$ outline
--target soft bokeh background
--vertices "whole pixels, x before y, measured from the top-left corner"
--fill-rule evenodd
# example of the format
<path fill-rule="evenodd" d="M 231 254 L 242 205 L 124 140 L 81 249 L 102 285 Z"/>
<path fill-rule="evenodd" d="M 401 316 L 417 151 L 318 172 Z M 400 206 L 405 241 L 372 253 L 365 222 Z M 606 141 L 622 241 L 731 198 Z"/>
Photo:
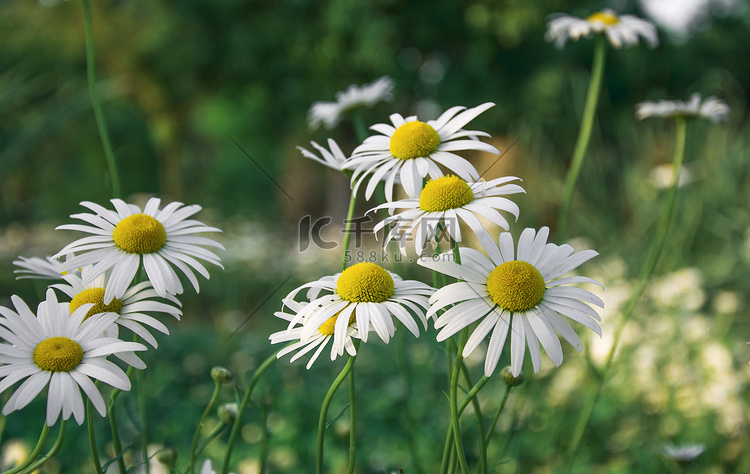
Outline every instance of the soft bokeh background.
<path fill-rule="evenodd" d="M 490 463 L 498 472 L 553 473 L 564 467 L 570 435 L 595 373 L 607 356 L 623 302 L 628 298 L 670 177 L 673 124 L 652 120 L 635 123 L 632 106 L 645 99 L 685 99 L 693 92 L 720 96 L 732 107 L 730 124 L 690 123 L 685 169 L 671 234 L 654 278 L 626 330 L 618 360 L 584 439 L 574 472 L 678 472 L 661 451 L 664 444 L 704 443 L 707 451 L 691 466 L 692 472 L 721 473 L 750 472 L 747 444 L 750 325 L 746 314 L 750 285 L 750 124 L 747 119 L 750 63 L 750 10 L 742 0 L 643 1 L 433 1 L 355 0 L 198 1 L 95 0 L 93 5 L 99 85 L 126 194 L 135 203 L 151 194 L 205 207 L 198 219 L 223 229 L 225 272 L 215 269 L 199 295 L 184 295 L 184 320 L 168 324 L 173 333 L 145 356 L 150 438 L 154 445 L 176 447 L 183 463 L 193 430 L 211 390 L 210 368 L 217 363 L 231 368 L 242 387 L 260 362 L 272 352 L 267 335 L 286 326 L 273 316 L 282 296 L 299 284 L 337 271 L 341 250 L 300 249 L 299 221 L 305 216 L 344 218 L 349 184 L 343 176 L 302 158 L 294 147 L 334 137 L 348 153 L 357 145 L 349 120 L 333 131 L 306 129 L 306 111 L 314 100 L 332 100 L 336 91 L 386 75 L 396 81 L 396 100 L 362 111 L 366 123 L 384 122 L 392 111 L 430 119 L 452 105 L 498 104 L 471 124 L 493 133 L 493 143 L 507 154 L 496 164 L 491 156 L 470 157 L 487 178 L 511 174 L 524 178 L 521 218 L 513 230 L 555 224 L 564 177 L 575 139 L 591 63 L 592 41 L 584 40 L 558 51 L 544 41 L 545 16 L 558 10 L 582 16 L 606 6 L 658 20 L 662 45 L 609 52 L 596 127 L 574 200 L 569 230 L 575 248 L 594 248 L 602 254 L 582 270 L 605 283 L 602 340 L 581 328 L 587 354 L 568 350 L 560 369 L 546 359 L 539 375 L 526 366 L 527 383 L 513 392 L 490 449 Z M 78 201 L 107 202 L 107 172 L 87 90 L 82 12 L 78 1 L 0 1 L 0 286 L 0 305 L 9 306 L 12 293 L 35 305 L 44 294 L 44 283 L 13 280 L 14 257 L 52 255 L 75 236 L 53 229 L 81 210 Z M 388 346 L 368 342 L 357 361 L 359 473 L 436 472 L 447 422 L 445 356 L 431 329 L 416 341 L 404 330 Z M 323 356 L 310 371 L 283 359 L 271 369 L 258 386 L 235 452 L 235 472 L 256 472 L 267 432 L 268 472 L 310 473 L 319 405 L 344 360 L 331 363 Z M 3 457 L 35 442 L 45 403 L 42 399 L 4 419 Z M 71 427 L 64 450 L 44 469 L 63 472 L 89 470 L 85 430 Z M 327 447 L 328 472 L 345 471 L 349 416 L 345 413 L 333 427 Z M 134 397 L 124 396 L 124 443 L 137 441 L 140 431 Z M 480 394 L 487 416 L 498 406 L 505 386 L 496 378 Z M 429 274 L 404 261 L 400 268 L 405 277 L 429 279 Z M 288 197 L 233 143 L 234 139 L 282 186 Z M 225 435 L 205 450 L 215 460 L 221 457 Z M 332 418 L 347 405 L 344 389 L 330 408 Z M 483 352 L 470 358 L 475 378 L 480 377 Z M 342 240 L 335 223 L 327 229 L 328 240 Z M 475 455 L 475 436 L 467 434 L 470 463 Z M 107 443 L 108 427 L 101 420 L 99 438 Z M 360 202 L 359 215 L 371 206 Z M 235 397 L 226 389 L 223 402 Z"/>

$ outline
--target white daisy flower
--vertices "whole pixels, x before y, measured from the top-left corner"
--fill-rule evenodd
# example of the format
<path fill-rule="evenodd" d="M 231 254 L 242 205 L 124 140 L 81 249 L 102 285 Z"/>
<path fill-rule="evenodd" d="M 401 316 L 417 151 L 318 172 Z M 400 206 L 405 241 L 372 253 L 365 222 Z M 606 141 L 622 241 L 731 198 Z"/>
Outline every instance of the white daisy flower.
<path fill-rule="evenodd" d="M 213 469 L 211 461 L 207 458 L 202 465 L 200 474 L 218 474 Z"/>
<path fill-rule="evenodd" d="M 503 177 L 487 182 L 483 180 L 469 183 L 457 177 L 449 175 L 427 182 L 419 197 L 386 203 L 376 207 L 368 212 L 383 208 L 389 209 L 404 208 L 408 210 L 385 219 L 374 227 L 375 234 L 390 223 L 396 223 L 384 240 L 384 245 L 400 234 L 399 247 L 402 254 L 406 255 L 406 242 L 412 237 L 414 241 L 414 248 L 417 255 L 421 255 L 428 242 L 435 240 L 438 223 L 443 222 L 450 236 L 458 243 L 462 240 L 459 219 L 468 225 L 483 245 L 492 244 L 492 238 L 477 216 L 482 216 L 504 229 L 509 230 L 509 223 L 498 211 L 502 210 L 511 213 L 517 220 L 519 213 L 519 207 L 510 200 L 499 196 L 526 192 L 518 184 L 505 184 L 520 178 L 514 177 Z"/>
<path fill-rule="evenodd" d="M 436 291 L 430 299 L 428 317 L 445 310 L 435 321 L 435 328 L 440 330 L 436 339 L 441 342 L 481 319 L 464 347 L 463 356 L 467 358 L 492 331 L 483 371 L 488 377 L 494 372 L 510 330 L 511 334 L 511 364 L 513 377 L 520 375 L 527 344 L 535 372 L 540 369 L 540 343 L 555 364 L 559 367 L 564 357 L 556 331 L 580 352 L 582 348 L 581 340 L 569 324 L 561 315 L 578 322 L 591 329 L 601 336 L 598 313 L 586 303 L 603 306 L 602 300 L 590 292 L 581 288 L 564 286 L 573 283 L 592 283 L 602 286 L 596 280 L 581 276 L 560 277 L 599 254 L 591 249 L 573 255 L 573 248 L 567 244 L 560 246 L 546 242 L 550 230 L 545 226 L 537 232 L 529 227 L 520 236 L 516 253 L 511 233 L 504 232 L 499 236 L 499 248 L 493 244 L 484 248 L 490 257 L 470 248 L 460 248 L 461 264 L 455 263 L 450 252 L 433 258 L 421 258 L 418 264 L 464 281 L 448 285 Z"/>
<path fill-rule="evenodd" d="M 663 447 L 663 451 L 666 456 L 680 463 L 688 463 L 694 460 L 704 452 L 707 447 L 703 444 L 689 444 L 677 446 L 671 443 Z"/>
<path fill-rule="evenodd" d="M 201 246 L 215 247 L 224 250 L 223 246 L 211 239 L 189 235 L 204 232 L 222 232 L 198 221 L 186 219 L 201 210 L 199 205 L 184 206 L 178 202 L 173 202 L 159 210 L 160 198 L 150 198 L 142 212 L 138 206 L 126 203 L 119 199 L 111 199 L 116 211 L 109 210 L 92 202 L 81 202 L 82 206 L 92 210 L 95 214 L 75 214 L 70 217 L 82 220 L 91 225 L 70 224 L 62 225 L 56 229 L 75 230 L 93 234 L 69 244 L 54 257 L 74 252 L 79 254 L 65 261 L 62 270 L 68 270 L 95 264 L 89 278 L 93 278 L 111 269 L 104 295 L 104 301 L 107 305 L 115 298 L 121 298 L 130 285 L 142 262 L 149 280 L 159 296 L 182 294 L 183 287 L 173 266 L 185 274 L 198 293 L 199 285 L 193 269 L 208 280 L 210 274 L 197 259 L 202 259 L 223 269 L 219 257 Z M 90 279 L 83 284 L 90 284 Z"/>
<path fill-rule="evenodd" d="M 336 102 L 314 102 L 308 113 L 308 126 L 313 130 L 318 128 L 324 123 L 327 129 L 333 129 L 339 124 L 345 113 L 353 109 L 364 106 L 371 107 L 381 101 L 392 101 L 394 84 L 390 78 L 384 76 L 370 83 L 362 85 L 351 85 L 344 91 L 336 92 Z"/>
<path fill-rule="evenodd" d="M 42 279 L 61 280 L 63 276 L 66 272 L 62 270 L 63 263 L 56 259 L 48 256 L 43 259 L 38 257 L 27 258 L 19 255 L 18 260 L 11 262 L 19 268 L 13 272 L 17 274 L 16 279 Z"/>
<path fill-rule="evenodd" d="M 87 314 L 86 318 L 101 313 L 113 313 L 119 316 L 109 329 L 108 336 L 113 337 L 118 337 L 118 325 L 128 329 L 155 348 L 159 345 L 153 336 L 143 325 L 148 326 L 164 334 L 169 334 L 168 328 L 157 319 L 143 312 L 155 312 L 168 314 L 179 320 L 182 314 L 179 308 L 180 302 L 172 295 L 167 294 L 165 298 L 177 306 L 173 306 L 153 299 L 159 297 L 149 281 L 141 282 L 127 289 L 121 298 L 113 298 L 109 304 L 104 303 L 104 296 L 107 279 L 106 273 L 91 279 L 92 266 L 83 268 L 81 275 L 67 275 L 63 277 L 67 284 L 55 284 L 50 286 L 61 291 L 71 298 L 70 307 L 72 311 L 85 304 L 90 303 L 94 304 Z M 88 284 L 83 282 L 90 280 Z"/>
<path fill-rule="evenodd" d="M 366 199 L 370 199 L 377 185 L 381 180 L 385 182 L 385 193 L 387 201 L 392 201 L 394 183 L 400 182 L 408 195 L 412 197 L 417 196 L 422 186 L 423 179 L 428 175 L 435 180 L 444 175 L 438 165 L 441 165 L 467 181 L 479 180 L 480 176 L 472 164 L 452 152 L 464 150 L 477 150 L 499 154 L 498 148 L 478 140 L 479 136 L 489 137 L 489 133 L 478 131 L 468 131 L 461 128 L 495 104 L 488 102 L 477 107 L 465 110 L 460 106 L 453 107 L 444 112 L 436 121 L 420 122 L 415 115 L 405 118 L 398 114 L 393 114 L 389 117 L 393 125 L 383 124 L 372 125 L 371 129 L 381 134 L 369 137 L 357 148 L 343 166 L 342 169 L 353 169 L 352 184 L 354 193 L 366 177 L 371 175 L 365 194 Z"/>
<path fill-rule="evenodd" d="M 333 337 L 333 348 L 339 355 L 343 355 L 345 341 L 350 334 L 350 326 L 355 322 L 361 340 L 366 343 L 369 330 L 374 330 L 383 341 L 387 344 L 396 331 L 392 316 L 396 317 L 415 337 L 419 337 L 419 329 L 414 319 L 419 318 L 426 331 L 427 325 L 425 310 L 428 306 L 428 298 L 435 290 L 422 282 L 411 280 L 404 281 L 398 276 L 373 263 L 364 262 L 353 265 L 342 272 L 301 286 L 290 293 L 286 299 L 293 299 L 303 289 L 308 288 L 307 297 L 310 302 L 304 305 L 290 321 L 288 330 L 292 330 L 297 324 L 304 323 L 299 339 L 306 341 L 321 332 L 321 327 L 329 321 L 331 317 L 336 316 Z"/>
<path fill-rule="evenodd" d="M 638 120 L 642 120 L 649 117 L 672 118 L 680 117 L 687 118 L 699 117 L 707 119 L 713 122 L 720 122 L 727 121 L 729 117 L 730 108 L 724 101 L 712 96 L 702 101 L 700 93 L 693 93 L 688 101 L 671 101 L 665 100 L 653 102 L 651 101 L 645 101 L 636 105 L 636 110 L 635 115 Z"/>
<path fill-rule="evenodd" d="M 317 332 L 306 338 L 302 335 L 306 321 L 306 317 L 296 322 L 298 326 L 274 333 L 269 338 L 272 344 L 293 341 L 297 341 L 283 349 L 277 354 L 277 358 L 281 358 L 287 354 L 299 350 L 291 359 L 290 364 L 311 351 L 316 349 L 307 364 L 306 369 L 310 368 L 333 337 L 338 312 L 320 325 Z M 353 313 L 349 318 L 349 324 L 346 329 L 344 340 L 344 348 L 348 354 L 352 356 L 356 355 L 356 349 L 351 338 L 359 338 L 359 333 L 356 327 L 355 315 Z M 284 299 L 284 306 L 290 309 L 292 313 L 282 311 L 274 313 L 277 317 L 291 322 L 307 303 L 302 303 L 289 299 Z M 339 354 L 336 349 L 332 346 L 329 357 L 333 362 Z"/>
<path fill-rule="evenodd" d="M 304 157 L 311 159 L 337 171 L 342 171 L 342 165 L 347 158 L 341 150 L 337 143 L 333 139 L 328 139 L 328 143 L 330 151 L 319 145 L 313 141 L 310 142 L 313 147 L 317 149 L 320 154 L 320 157 L 313 153 L 302 147 L 295 147 L 301 152 Z"/>
<path fill-rule="evenodd" d="M 66 421 L 72 414 L 79 425 L 84 421 L 84 406 L 79 386 L 102 416 L 106 415 L 106 405 L 99 391 L 89 377 L 96 379 L 118 389 L 126 391 L 130 389 L 130 382 L 125 374 L 118 366 L 107 360 L 106 356 L 120 353 L 147 350 L 142 344 L 100 336 L 117 317 L 113 314 L 103 314 L 84 320 L 92 305 L 86 304 L 70 313 L 68 303 L 58 303 L 54 290 L 48 289 L 45 302 L 40 303 L 36 316 L 21 299 L 15 295 L 10 298 L 16 311 L 0 306 L 0 337 L 11 344 L 0 344 L 0 393 L 19 381 L 26 379 L 9 398 L 2 411 L 3 416 L 24 408 L 48 385 L 46 420 L 48 426 L 54 425 L 60 415 Z"/>
<path fill-rule="evenodd" d="M 605 9 L 591 15 L 584 19 L 562 13 L 550 14 L 545 36 L 546 40 L 554 43 L 557 48 L 562 48 L 569 39 L 576 41 L 582 37 L 589 37 L 593 34 L 604 34 L 612 46 L 617 49 L 638 45 L 640 35 L 651 47 L 655 47 L 660 43 L 655 25 L 651 22 L 632 15 L 619 15 L 611 9 Z"/>

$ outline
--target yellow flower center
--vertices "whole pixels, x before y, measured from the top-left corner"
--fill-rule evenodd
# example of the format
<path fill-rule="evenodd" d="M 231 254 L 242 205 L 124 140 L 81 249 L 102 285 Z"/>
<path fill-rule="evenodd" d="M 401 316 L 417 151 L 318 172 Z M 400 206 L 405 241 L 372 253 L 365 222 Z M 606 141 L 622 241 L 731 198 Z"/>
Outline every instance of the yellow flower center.
<path fill-rule="evenodd" d="M 335 324 L 339 316 L 343 310 L 338 312 L 333 316 L 324 322 L 319 328 L 320 333 L 326 336 L 333 336 L 335 328 Z M 351 325 L 355 320 L 356 311 L 352 311 L 351 315 L 348 322 L 348 325 Z"/>
<path fill-rule="evenodd" d="M 395 157 L 403 160 L 412 159 L 420 157 L 426 157 L 437 150 L 441 142 L 440 137 L 436 130 L 431 126 L 423 122 L 417 121 L 408 122 L 396 129 L 391 137 L 389 147 L 391 154 Z"/>
<path fill-rule="evenodd" d="M 461 207 L 468 204 L 474 200 L 474 193 L 468 184 L 463 180 L 458 177 L 448 175 L 440 178 L 428 181 L 420 194 L 419 203 L 420 209 L 429 212 L 440 212 Z"/>
<path fill-rule="evenodd" d="M 119 314 L 123 305 L 120 299 L 115 298 L 106 306 L 103 301 L 104 297 L 105 289 L 96 287 L 83 290 L 74 297 L 70 304 L 70 312 L 72 313 L 78 308 L 84 304 L 93 303 L 94 305 L 87 314 L 84 319 L 85 320 L 91 316 L 100 313 L 111 312 Z"/>
<path fill-rule="evenodd" d="M 345 300 L 356 303 L 363 302 L 381 302 L 386 300 L 392 296 L 394 292 L 394 281 L 387 271 L 378 265 L 370 262 L 362 262 L 345 269 L 339 277 L 337 284 L 337 293 Z"/>
<path fill-rule="evenodd" d="M 83 351 L 80 345 L 71 339 L 64 337 L 51 337 L 40 342 L 35 349 L 33 353 L 33 361 L 41 370 L 51 372 L 69 372 L 81 363 L 83 356 Z"/>
<path fill-rule="evenodd" d="M 620 19 L 615 14 L 608 12 L 597 12 L 587 17 L 587 21 L 591 23 L 596 22 L 600 22 L 608 26 L 612 26 L 616 25 L 620 23 Z"/>
<path fill-rule="evenodd" d="M 519 312 L 528 310 L 536 306 L 542 301 L 545 291 L 545 282 L 540 272 L 530 263 L 523 261 L 516 260 L 501 264 L 490 273 L 487 284 L 488 292 L 492 300 L 499 306 L 510 311 Z"/>
<path fill-rule="evenodd" d="M 164 226 L 157 220 L 150 216 L 141 213 L 139 214 L 134 214 L 123 219 L 118 223 L 113 232 L 114 241 L 117 247 L 128 253 L 146 254 L 156 252 L 163 247 L 166 242 L 166 232 Z"/>

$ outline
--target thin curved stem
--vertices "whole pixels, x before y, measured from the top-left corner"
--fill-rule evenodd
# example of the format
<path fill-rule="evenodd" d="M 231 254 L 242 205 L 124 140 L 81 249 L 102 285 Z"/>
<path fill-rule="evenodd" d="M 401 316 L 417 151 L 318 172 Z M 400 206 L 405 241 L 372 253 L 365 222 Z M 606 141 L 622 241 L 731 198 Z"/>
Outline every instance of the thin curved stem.
<path fill-rule="evenodd" d="M 484 375 L 462 399 L 458 406 L 458 415 L 461 416 L 468 404 L 476 402 L 476 396 L 479 392 L 490 379 Z M 444 455 L 441 464 L 441 472 L 449 472 L 447 469 L 450 462 L 449 454 L 456 451 L 453 448 L 453 431 L 448 429 L 444 446 Z M 475 405 L 475 413 L 477 413 L 476 408 L 479 405 Z M 466 369 L 465 365 L 463 364 L 463 369 Z M 484 439 L 481 434 L 480 433 L 480 438 Z"/>
<path fill-rule="evenodd" d="M 606 55 L 606 41 L 603 35 L 598 35 L 595 41 L 594 55 L 590 80 L 580 128 L 564 187 L 564 195 L 558 222 L 558 241 L 565 241 L 566 228 L 571 201 L 576 182 L 589 144 L 594 122 L 603 75 L 604 66 Z"/>
<path fill-rule="evenodd" d="M 316 456 L 316 474 L 323 474 L 323 456 L 325 435 L 328 409 L 335 393 L 343 381 L 348 375 L 352 368 L 356 359 L 356 356 L 349 356 L 347 363 L 338 376 L 336 377 L 324 399 L 321 409 L 318 426 L 318 430 Z"/>
<path fill-rule="evenodd" d="M 469 370 L 462 361 L 461 366 L 462 375 L 468 386 L 473 386 L 471 391 L 462 399 L 462 403 L 466 400 L 471 402 L 474 411 L 474 415 L 478 430 L 479 437 L 480 459 L 478 468 L 480 473 L 486 472 L 487 468 L 486 441 L 486 435 L 483 416 L 479 402 L 476 396 L 489 378 L 483 376 L 480 380 L 481 384 L 474 385 L 471 380 Z M 459 404 L 459 417 L 463 410 Z"/>
<path fill-rule="evenodd" d="M 93 25 L 90 7 L 88 0 L 82 0 L 85 23 L 86 49 L 87 75 L 89 90 L 92 102 L 93 109 L 107 164 L 111 181 L 112 191 L 113 197 L 117 198 L 121 197 L 121 187 L 115 159 L 112 149 L 106 123 L 104 119 L 96 82 L 94 62 L 95 58 L 93 34 Z"/>
<path fill-rule="evenodd" d="M 116 406 L 114 397 L 112 397 L 108 412 L 108 418 L 109 418 L 113 441 L 113 446 L 116 458 L 116 462 L 119 474 L 126 474 L 127 470 L 124 463 L 122 444 L 120 439 L 118 425 L 116 415 Z"/>
<path fill-rule="evenodd" d="M 624 327 L 629 320 L 658 262 L 670 226 L 679 179 L 679 171 L 683 163 L 686 139 L 686 123 L 684 118 L 677 118 L 675 144 L 673 159 L 674 179 L 664 202 L 656 234 L 653 240 L 634 290 L 623 311 L 621 320 L 615 333 L 613 344 L 604 367 L 599 376 L 596 388 L 589 396 L 579 416 L 568 450 L 568 473 L 571 470 L 580 445 L 581 440 L 606 381 L 607 375 L 612 365 Z"/>
<path fill-rule="evenodd" d="M 247 389 L 239 407 L 237 416 L 228 440 L 225 456 L 221 467 L 220 474 L 227 474 L 231 460 L 231 456 L 234 444 L 242 425 L 241 421 L 248 404 L 250 397 L 255 386 L 260 378 L 276 360 L 278 352 L 277 350 L 265 360 L 256 370 Z"/>
<path fill-rule="evenodd" d="M 451 422 L 457 458 L 463 474 L 467 474 L 469 472 L 464 450 L 460 426 L 460 417 L 457 396 L 458 380 L 460 375 L 462 362 L 463 358 L 462 353 L 464 347 L 468 339 L 468 332 L 464 329 L 461 336 L 461 341 L 459 345 L 454 363 L 450 386 L 449 390 L 450 394 L 451 418 Z"/>
<path fill-rule="evenodd" d="M 220 389 L 222 383 L 215 381 L 214 389 L 211 397 L 204 411 L 196 428 L 191 444 L 188 466 L 188 472 L 192 473 L 194 470 L 194 462 L 196 454 L 196 450 L 199 440 L 202 426 L 204 425 L 206 419 L 213 409 L 217 399 Z"/>
<path fill-rule="evenodd" d="M 494 431 L 500 416 L 506 404 L 508 399 L 511 392 L 511 387 L 506 384 L 506 390 L 502 400 L 499 408 L 487 432 L 486 443 L 486 448 L 489 447 L 490 442 L 494 434 Z"/>
<path fill-rule="evenodd" d="M 150 470 L 148 450 L 149 439 L 148 432 L 148 417 L 146 409 L 147 404 L 146 402 L 144 378 L 144 371 L 140 371 L 136 373 L 137 396 L 139 415 L 141 430 L 141 454 L 143 458 L 145 474 L 150 474 Z"/>
<path fill-rule="evenodd" d="M 87 423 L 90 446 L 91 448 L 94 468 L 97 474 L 104 474 L 101 467 L 101 464 L 96 443 L 96 438 L 93 414 L 93 405 L 91 401 L 87 399 L 86 410 Z"/>
<path fill-rule="evenodd" d="M 46 423 L 46 419 L 44 424 L 37 443 L 35 447 L 32 451 L 27 459 L 23 462 L 17 466 L 9 470 L 4 472 L 3 474 L 15 474 L 22 471 L 27 467 L 32 464 L 39 453 L 43 447 L 47 439 L 49 433 L 50 427 Z"/>
<path fill-rule="evenodd" d="M 350 415 L 350 433 L 349 456 L 349 462 L 347 474 L 353 474 L 356 462 L 356 427 L 355 380 L 354 375 L 355 373 L 353 367 L 350 370 L 348 377 L 349 383 L 349 395 L 350 403 L 349 407 Z"/>
<path fill-rule="evenodd" d="M 25 470 L 24 473 L 32 473 L 37 470 L 49 461 L 53 457 L 58 453 L 61 448 L 64 441 L 65 434 L 67 421 L 62 419 L 61 423 L 59 433 L 55 443 L 48 453 L 41 458 Z"/>
<path fill-rule="evenodd" d="M 199 455 L 211 441 L 221 434 L 229 426 L 223 423 L 218 424 L 206 438 L 202 444 L 195 450 L 195 456 Z"/>
<path fill-rule="evenodd" d="M 351 228 L 353 221 L 353 216 L 356 205 L 356 193 L 352 190 L 346 219 L 345 224 L 342 257 L 341 271 L 346 270 L 347 262 L 352 260 L 347 258 L 350 241 L 351 235 Z"/>

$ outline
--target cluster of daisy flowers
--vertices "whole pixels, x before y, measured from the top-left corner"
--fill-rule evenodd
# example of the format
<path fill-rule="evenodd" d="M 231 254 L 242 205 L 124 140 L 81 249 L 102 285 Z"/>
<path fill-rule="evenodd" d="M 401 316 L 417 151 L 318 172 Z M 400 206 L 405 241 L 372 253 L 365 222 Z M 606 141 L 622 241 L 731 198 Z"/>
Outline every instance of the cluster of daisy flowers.
<path fill-rule="evenodd" d="M 443 341 L 477 323 L 462 352 L 465 358 L 489 338 L 484 375 L 492 376 L 502 355 L 505 342 L 509 341 L 512 373 L 519 376 L 527 347 L 535 372 L 540 368 L 540 344 L 557 366 L 563 357 L 560 336 L 581 352 L 582 342 L 568 321 L 577 322 L 601 335 L 598 312 L 589 305 L 603 306 L 601 299 L 587 290 L 572 285 L 582 283 L 601 284 L 582 276 L 563 276 L 598 254 L 591 250 L 575 253 L 571 246 L 548 243 L 549 228 L 523 230 L 515 249 L 507 215 L 519 218 L 520 208 L 510 197 L 525 192 L 515 176 L 484 180 L 471 162 L 457 153 L 476 150 L 499 155 L 499 149 L 479 139 L 491 136 L 487 132 L 464 128 L 473 120 L 495 105 L 489 102 L 472 108 L 452 106 L 435 120 L 422 121 L 416 116 L 390 115 L 390 122 L 369 127 L 377 134 L 367 137 L 348 157 L 331 138 L 327 148 L 311 142 L 318 154 L 299 147 L 302 155 L 350 176 L 353 196 L 362 188 L 368 201 L 382 184 L 386 200 L 367 213 L 385 209 L 390 214 L 373 228 L 376 234 L 385 230 L 384 245 L 395 239 L 402 254 L 416 254 L 419 265 L 459 280 L 438 290 L 420 281 L 405 280 L 374 262 L 360 262 L 338 273 L 301 286 L 286 296 L 277 317 L 288 322 L 287 328 L 270 336 L 271 343 L 291 343 L 277 353 L 279 358 L 294 352 L 291 362 L 311 352 L 307 366 L 308 370 L 329 344 L 331 361 L 345 353 L 355 356 L 359 341 L 367 342 L 370 331 L 386 344 L 393 336 L 399 322 L 416 338 L 432 318 L 438 341 Z M 456 248 L 456 257 L 452 252 L 432 255 L 440 230 L 446 230 Z M 474 234 L 485 252 L 457 245 L 465 240 L 462 224 Z M 494 229 L 504 230 L 497 242 L 492 236 Z M 398 186 L 407 197 L 396 201 Z"/>
<path fill-rule="evenodd" d="M 208 279 L 209 273 L 202 261 L 221 267 L 220 258 L 208 248 L 224 248 L 214 240 L 193 234 L 220 231 L 191 218 L 202 208 L 173 202 L 160 209 L 160 199 L 151 198 L 143 209 L 118 199 L 111 200 L 114 210 L 89 202 L 80 203 L 92 212 L 71 215 L 84 224 L 64 224 L 57 229 L 78 231 L 88 235 L 72 242 L 51 258 L 21 257 L 15 261 L 17 278 L 53 279 L 44 299 L 34 312 L 19 296 L 11 296 L 13 309 L 0 306 L 0 393 L 21 382 L 2 409 L 3 416 L 25 407 L 47 387 L 46 424 L 52 427 L 60 417 L 65 421 L 72 416 L 79 425 L 84 420 L 84 405 L 81 390 L 100 414 L 105 417 L 106 406 L 99 389 L 92 379 L 123 391 L 131 389 L 130 381 L 121 366 L 144 370 L 147 365 L 135 354 L 148 349 L 140 340 L 157 349 L 158 342 L 152 331 L 169 334 L 167 327 L 158 317 L 169 316 L 179 320 L 182 314 L 177 296 L 184 291 L 177 270 L 184 275 L 198 293 L 200 287 L 195 272 Z M 122 328 L 133 334 L 134 342 L 122 341 Z M 136 277 L 140 270 L 147 277 L 141 281 Z"/>

